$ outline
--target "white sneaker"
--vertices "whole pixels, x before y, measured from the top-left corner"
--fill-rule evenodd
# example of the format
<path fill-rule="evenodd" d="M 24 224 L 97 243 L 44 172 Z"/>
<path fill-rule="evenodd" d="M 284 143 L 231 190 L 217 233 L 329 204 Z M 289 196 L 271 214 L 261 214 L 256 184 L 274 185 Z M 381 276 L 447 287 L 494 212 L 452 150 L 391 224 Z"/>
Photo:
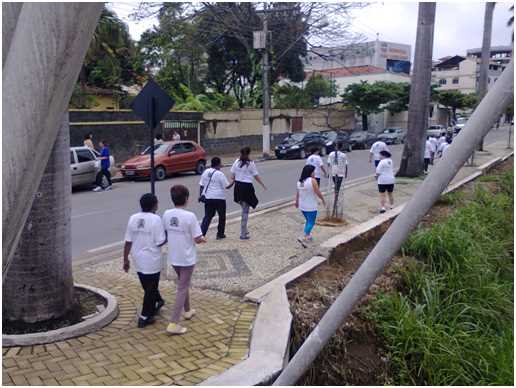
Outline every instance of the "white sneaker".
<path fill-rule="evenodd" d="M 166 329 L 167 334 L 172 335 L 179 335 L 183 334 L 187 332 L 187 328 L 183 327 L 180 325 L 176 323 L 169 323 Z"/>
<path fill-rule="evenodd" d="M 187 312 L 183 312 L 185 313 L 183 315 L 186 320 L 188 320 L 192 319 L 192 317 L 196 314 L 196 310 L 195 309 L 191 309 Z"/>
<path fill-rule="evenodd" d="M 112 185 L 108 186 L 103 190 L 107 191 L 112 190 L 112 186 L 110 186 Z"/>
<path fill-rule="evenodd" d="M 380 210 L 380 213 L 385 213 L 386 211 L 386 210 L 383 206 Z"/>
<path fill-rule="evenodd" d="M 102 187 L 98 186 L 93 189 L 94 192 L 98 192 L 103 191 Z"/>

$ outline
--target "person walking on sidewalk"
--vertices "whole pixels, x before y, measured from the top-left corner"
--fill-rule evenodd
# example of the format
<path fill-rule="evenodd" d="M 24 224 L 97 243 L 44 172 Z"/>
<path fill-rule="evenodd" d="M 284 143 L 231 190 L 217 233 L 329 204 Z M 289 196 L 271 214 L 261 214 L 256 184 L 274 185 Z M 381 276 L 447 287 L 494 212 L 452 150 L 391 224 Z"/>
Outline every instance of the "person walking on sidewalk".
<path fill-rule="evenodd" d="M 155 135 L 154 143 L 156 147 L 157 146 L 163 144 L 163 139 L 161 134 L 159 133 Z"/>
<path fill-rule="evenodd" d="M 176 131 L 174 130 L 172 138 L 173 141 L 180 141 L 181 139 L 181 138 L 180 134 Z"/>
<path fill-rule="evenodd" d="M 205 207 L 205 214 L 201 224 L 201 228 L 203 236 L 206 236 L 208 230 L 212 219 L 217 212 L 218 218 L 217 240 L 224 239 L 225 237 L 226 209 L 226 201 L 225 190 L 231 186 L 224 173 L 220 169 L 222 164 L 220 157 L 214 157 L 211 161 L 211 168 L 205 170 L 202 175 L 200 181 L 200 191 L 199 202 L 203 202 Z"/>
<path fill-rule="evenodd" d="M 182 311 L 184 310 L 183 318 L 190 320 L 194 315 L 196 311 L 190 305 L 189 290 L 191 279 L 197 259 L 196 244 L 207 242 L 204 238 L 196 216 L 194 213 L 185 209 L 188 204 L 189 194 L 188 188 L 182 185 L 176 185 L 170 188 L 171 198 L 175 208 L 165 211 L 163 218 L 163 224 L 167 236 L 168 244 L 168 264 L 173 266 L 178 278 L 175 304 L 172 313 L 171 320 L 166 329 L 166 332 L 171 335 L 186 333 L 187 329 L 179 324 Z"/>
<path fill-rule="evenodd" d="M 315 177 L 315 167 L 312 165 L 304 165 L 299 181 L 297 183 L 297 187 L 295 203 L 295 207 L 299 209 L 305 218 L 304 236 L 297 239 L 306 249 L 307 243 L 313 240 L 311 233 L 316 221 L 318 204 L 317 197 L 319 197 L 325 206 L 325 201 Z"/>
<path fill-rule="evenodd" d="M 155 322 L 154 316 L 165 303 L 158 290 L 161 267 L 161 246 L 166 243 L 166 237 L 161 218 L 155 214 L 158 208 L 158 201 L 156 196 L 150 193 L 143 195 L 140 199 L 141 212 L 132 215 L 129 219 L 125 235 L 125 242 L 123 256 L 123 268 L 126 273 L 130 270 L 129 252 L 134 260 L 134 266 L 144 291 L 143 305 L 138 321 L 138 327 L 142 328 Z"/>
<path fill-rule="evenodd" d="M 433 136 L 429 136 L 429 139 L 428 139 L 431 143 L 432 144 L 432 148 L 430 160 L 430 165 L 433 165 L 434 163 L 435 155 L 436 155 L 439 143 L 437 138 Z"/>
<path fill-rule="evenodd" d="M 93 136 L 92 133 L 88 133 L 84 138 L 83 145 L 93 150 L 95 150 L 94 145 L 92 140 Z"/>
<path fill-rule="evenodd" d="M 428 167 L 430 164 L 432 159 L 432 155 L 434 152 L 434 145 L 430 140 L 430 136 L 428 136 L 425 144 L 424 157 L 424 173 L 427 174 L 428 172 Z"/>
<path fill-rule="evenodd" d="M 377 167 L 380 161 L 380 155 L 381 151 L 389 151 L 389 149 L 386 144 L 385 142 L 379 140 L 372 144 L 369 154 L 369 162 L 370 164 L 374 158 L 374 162 L 375 168 Z"/>
<path fill-rule="evenodd" d="M 324 167 L 324 164 L 322 159 L 320 155 L 320 149 L 317 147 L 313 147 L 310 151 L 311 155 L 307 158 L 306 163 L 306 165 L 310 165 L 314 166 L 315 170 L 314 175 L 318 185 L 320 186 L 321 174 L 321 170 L 324 174 L 324 177 L 328 175 Z"/>
<path fill-rule="evenodd" d="M 380 193 L 380 213 L 384 213 L 386 210 L 387 195 L 388 196 L 390 205 L 390 209 L 392 209 L 394 205 L 393 193 L 395 181 L 394 173 L 393 168 L 393 164 L 390 152 L 383 149 L 380 153 L 380 160 L 376 168 L 376 175 L 379 193 Z"/>
<path fill-rule="evenodd" d="M 250 158 L 251 151 L 249 147 L 243 147 L 240 152 L 240 157 L 233 164 L 231 168 L 231 181 L 230 188 L 234 183 L 234 202 L 238 203 L 242 209 L 240 240 L 247 240 L 250 238 L 247 226 L 250 206 L 255 209 L 258 204 L 258 200 L 256 196 L 253 184 L 253 178 L 262 186 L 264 190 L 268 190 L 259 175 L 255 163 Z"/>
<path fill-rule="evenodd" d="M 101 160 L 101 169 L 97 175 L 96 179 L 96 183 L 97 187 L 92 190 L 98 192 L 104 190 L 111 190 L 112 188 L 111 175 L 109 170 L 110 166 L 110 154 L 108 146 L 105 141 L 99 142 L 99 146 L 101 150 L 99 159 Z M 108 186 L 104 189 L 102 185 L 103 177 L 105 176 L 108 182 Z"/>
<path fill-rule="evenodd" d="M 343 146 L 343 142 L 338 142 L 336 145 L 336 150 L 330 153 L 328 157 L 327 162 L 332 180 L 334 184 L 334 203 L 332 213 L 332 217 L 337 217 L 337 212 L 340 189 L 344 179 L 346 179 L 348 174 L 348 160 L 346 154 L 342 152 Z"/>

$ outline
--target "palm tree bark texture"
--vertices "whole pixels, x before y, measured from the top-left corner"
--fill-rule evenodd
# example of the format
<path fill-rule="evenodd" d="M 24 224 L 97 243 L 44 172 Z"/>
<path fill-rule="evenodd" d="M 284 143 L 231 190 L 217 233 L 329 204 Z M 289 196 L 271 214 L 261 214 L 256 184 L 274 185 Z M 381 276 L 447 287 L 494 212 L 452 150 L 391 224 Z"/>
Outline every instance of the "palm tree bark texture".
<path fill-rule="evenodd" d="M 431 82 L 432 60 L 434 27 L 436 6 L 436 2 L 419 2 L 417 34 L 416 39 L 414 66 L 411 84 L 408 117 L 407 134 L 402 156 L 400 168 L 396 176 L 409 177 L 417 177 L 423 173 L 424 165 L 423 161 L 426 132 L 428 125 L 428 117 L 431 89 Z"/>
<path fill-rule="evenodd" d="M 62 124 L 34 199 L 16 251 L 3 283 L 3 320 L 20 321 L 31 323 L 60 317 L 68 312 L 73 304 L 73 284 L 71 254 L 71 177 L 69 167 L 69 132 L 68 113 Z"/>

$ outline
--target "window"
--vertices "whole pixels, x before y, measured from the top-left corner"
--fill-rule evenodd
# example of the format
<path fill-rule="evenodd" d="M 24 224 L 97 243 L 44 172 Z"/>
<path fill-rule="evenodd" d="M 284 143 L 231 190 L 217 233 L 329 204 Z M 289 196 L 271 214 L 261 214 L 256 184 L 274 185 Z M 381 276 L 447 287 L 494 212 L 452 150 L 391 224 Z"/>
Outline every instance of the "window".
<path fill-rule="evenodd" d="M 452 81 L 453 84 L 458 84 L 459 82 L 459 78 L 453 78 Z"/>
<path fill-rule="evenodd" d="M 70 151 L 71 160 L 70 158 L 70 160 L 71 164 L 75 164 L 75 160 L 73 151 Z"/>
<path fill-rule="evenodd" d="M 172 151 L 176 154 L 184 153 L 185 151 L 183 143 L 179 143 L 174 145 L 171 150 Z"/>
<path fill-rule="evenodd" d="M 440 85 L 446 85 L 447 83 L 446 79 L 440 79 L 439 82 Z"/>
<path fill-rule="evenodd" d="M 183 152 L 191 152 L 195 151 L 195 146 L 193 144 L 189 143 L 184 143 L 183 145 L 184 149 Z"/>
<path fill-rule="evenodd" d="M 81 150 L 76 150 L 76 151 L 78 162 L 79 163 L 87 162 L 95 160 L 95 158 L 93 154 L 88 150 L 83 149 Z"/>

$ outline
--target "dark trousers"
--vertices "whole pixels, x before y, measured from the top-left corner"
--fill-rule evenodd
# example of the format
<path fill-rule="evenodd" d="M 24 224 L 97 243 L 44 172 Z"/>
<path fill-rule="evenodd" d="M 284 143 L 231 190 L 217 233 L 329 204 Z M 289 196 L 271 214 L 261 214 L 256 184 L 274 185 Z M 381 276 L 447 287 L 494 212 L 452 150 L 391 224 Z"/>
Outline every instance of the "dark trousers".
<path fill-rule="evenodd" d="M 111 186 L 112 184 L 111 179 L 111 175 L 109 169 L 101 169 L 97 175 L 96 180 L 96 185 L 102 187 L 102 179 L 105 175 L 108 181 L 108 185 Z"/>
<path fill-rule="evenodd" d="M 321 178 L 315 178 L 317 182 L 318 186 L 319 188 L 320 186 L 320 184 Z"/>
<path fill-rule="evenodd" d="M 144 290 L 144 294 L 143 305 L 141 315 L 145 317 L 150 317 L 156 314 L 156 306 L 157 302 L 163 301 L 158 289 L 160 276 L 160 272 L 152 274 L 145 274 L 138 272 L 138 276 L 140 280 L 142 286 Z"/>
<path fill-rule="evenodd" d="M 426 172 L 428 171 L 428 167 L 430 163 L 430 160 L 432 159 L 428 158 L 424 158 L 424 171 Z"/>
<path fill-rule="evenodd" d="M 217 236 L 220 237 L 224 236 L 225 231 L 226 217 L 226 201 L 221 199 L 206 199 L 205 206 L 205 215 L 202 221 L 201 226 L 202 235 L 206 235 L 210 225 L 212 219 L 217 212 L 219 218 L 218 225 Z"/>

